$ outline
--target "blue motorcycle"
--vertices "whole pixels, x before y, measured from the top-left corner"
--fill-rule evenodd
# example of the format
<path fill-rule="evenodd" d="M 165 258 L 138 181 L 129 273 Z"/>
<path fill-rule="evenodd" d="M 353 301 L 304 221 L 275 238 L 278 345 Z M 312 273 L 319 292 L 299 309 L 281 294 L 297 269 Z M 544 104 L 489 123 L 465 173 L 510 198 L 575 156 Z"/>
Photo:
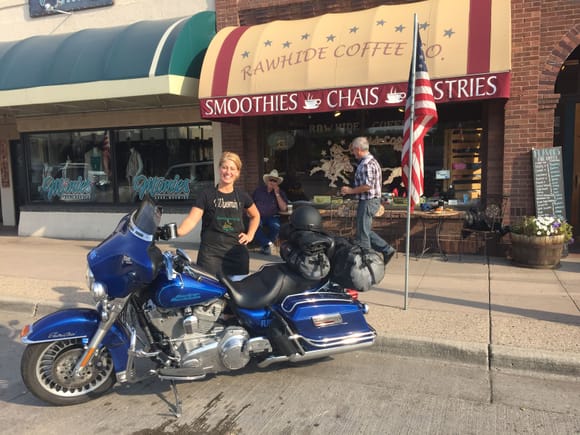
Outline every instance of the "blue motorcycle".
<path fill-rule="evenodd" d="M 169 239 L 175 237 L 175 223 L 160 227 L 162 211 L 151 199 L 144 199 L 136 211 L 122 218 L 114 232 L 88 253 L 87 284 L 96 303 L 95 309 L 64 309 L 48 315 L 22 329 L 21 339 L 27 346 L 21 359 L 21 374 L 26 387 L 39 399 L 54 405 L 71 405 L 85 402 L 108 392 L 117 383 L 133 383 L 143 379 L 136 360 L 145 358 L 154 364 L 146 374 L 170 381 L 176 398 L 176 414 L 181 413 L 175 381 L 199 380 L 210 374 L 239 370 L 253 360 L 260 369 L 279 362 L 299 362 L 369 347 L 374 343 L 377 334 L 364 318 L 368 310 L 353 293 L 327 279 L 316 280 L 304 278 L 283 262 L 267 264 L 255 273 L 241 277 L 213 276 L 194 264 L 182 249 L 162 252 L 155 242 L 160 238 Z"/>

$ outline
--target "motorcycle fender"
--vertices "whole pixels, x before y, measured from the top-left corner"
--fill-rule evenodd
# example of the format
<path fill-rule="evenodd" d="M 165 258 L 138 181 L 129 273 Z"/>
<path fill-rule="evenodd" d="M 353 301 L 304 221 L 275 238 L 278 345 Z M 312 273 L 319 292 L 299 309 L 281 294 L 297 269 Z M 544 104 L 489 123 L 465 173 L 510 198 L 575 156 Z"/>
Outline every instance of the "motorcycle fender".
<path fill-rule="evenodd" d="M 97 330 L 100 319 L 99 313 L 93 309 L 77 308 L 61 310 L 47 315 L 32 324 L 27 335 L 22 337 L 21 340 L 24 344 L 30 344 L 71 339 L 80 338 L 85 338 L 90 339 Z M 130 338 L 123 328 L 116 322 L 104 337 L 102 344 L 108 348 L 112 356 L 115 368 L 117 372 L 125 370 L 130 342 Z"/>

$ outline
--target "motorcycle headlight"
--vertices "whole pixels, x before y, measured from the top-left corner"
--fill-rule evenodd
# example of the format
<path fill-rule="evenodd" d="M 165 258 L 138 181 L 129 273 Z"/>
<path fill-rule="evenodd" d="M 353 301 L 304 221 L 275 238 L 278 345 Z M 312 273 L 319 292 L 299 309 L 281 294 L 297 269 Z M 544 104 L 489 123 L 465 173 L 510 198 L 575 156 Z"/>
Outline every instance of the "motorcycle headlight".
<path fill-rule="evenodd" d="M 94 275 L 90 267 L 87 267 L 85 275 L 86 280 L 86 284 L 89 289 L 91 289 L 93 284 L 95 280 Z"/>
<path fill-rule="evenodd" d="M 102 283 L 96 281 L 94 276 L 90 268 L 88 266 L 86 273 L 86 277 L 87 285 L 90 291 L 95 302 L 99 302 L 105 300 L 107 297 L 107 290 L 106 286 Z"/>

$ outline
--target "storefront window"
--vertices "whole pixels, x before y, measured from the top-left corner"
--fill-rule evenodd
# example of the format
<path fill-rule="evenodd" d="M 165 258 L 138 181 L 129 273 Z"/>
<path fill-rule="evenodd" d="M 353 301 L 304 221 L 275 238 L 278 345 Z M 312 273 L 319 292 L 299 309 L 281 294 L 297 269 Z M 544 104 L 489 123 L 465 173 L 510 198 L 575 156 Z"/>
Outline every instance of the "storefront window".
<path fill-rule="evenodd" d="M 297 117 L 293 119 L 280 119 L 275 121 L 267 132 L 265 139 L 265 168 L 269 170 L 275 168 L 282 172 L 286 178 L 282 187 L 287 191 L 291 200 L 312 199 L 316 196 L 336 196 L 342 186 L 352 184 L 357 163 L 349 150 L 350 143 L 357 136 L 363 135 L 368 137 L 372 152 L 382 165 L 385 180 L 392 184 L 400 182 L 400 166 L 403 130 L 402 115 L 393 110 L 388 121 L 381 119 L 376 121 L 362 117 L 360 112 L 346 113 L 337 118 L 331 114 L 313 115 L 309 117 Z M 385 185 L 385 191 L 392 187 Z"/>
<path fill-rule="evenodd" d="M 105 146 L 106 131 L 32 134 L 28 136 L 27 140 L 30 159 L 30 197 L 32 201 L 51 202 L 55 201 L 72 202 L 112 202 L 113 196 L 111 186 L 111 160 L 110 147 Z"/>
<path fill-rule="evenodd" d="M 214 176 L 213 165 L 213 147 L 211 125 L 165 127 L 134 129 L 104 130 L 30 134 L 23 137 L 29 161 L 28 179 L 30 202 L 101 203 L 127 203 L 136 201 L 148 194 L 160 202 L 192 200 L 205 187 L 213 185 Z"/>
<path fill-rule="evenodd" d="M 266 123 L 263 140 L 264 146 L 264 167 L 266 171 L 276 168 L 286 177 L 282 186 L 288 193 L 290 200 L 313 200 L 315 196 L 333 196 L 338 194 L 341 186 L 352 184 L 357 163 L 349 152 L 349 145 L 354 137 L 362 135 L 368 137 L 372 154 L 378 159 L 383 170 L 383 192 L 401 196 L 406 195 L 406 189 L 402 182 L 401 156 L 403 145 L 404 120 L 402 111 L 394 110 L 363 111 L 344 113 L 337 117 L 332 114 L 275 118 Z M 441 196 L 468 201 L 479 197 L 482 177 L 481 146 L 476 140 L 481 137 L 480 106 L 468 107 L 444 108 L 440 110 L 439 122 L 424 138 L 424 152 L 425 196 Z M 464 154 L 455 156 L 457 149 Z"/>

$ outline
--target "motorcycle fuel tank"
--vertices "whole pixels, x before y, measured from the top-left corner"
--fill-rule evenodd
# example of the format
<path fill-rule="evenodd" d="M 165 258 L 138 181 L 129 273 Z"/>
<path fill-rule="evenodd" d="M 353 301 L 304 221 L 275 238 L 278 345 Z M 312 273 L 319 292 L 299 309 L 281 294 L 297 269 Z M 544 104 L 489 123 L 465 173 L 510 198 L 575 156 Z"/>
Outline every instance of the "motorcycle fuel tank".
<path fill-rule="evenodd" d="M 161 272 L 152 286 L 157 289 L 154 296 L 154 301 L 158 306 L 166 308 L 176 308 L 200 304 L 224 296 L 226 289 L 219 282 L 203 276 L 192 276 L 186 272 L 182 273 L 176 273 L 174 278 L 168 277 L 166 273 Z"/>

